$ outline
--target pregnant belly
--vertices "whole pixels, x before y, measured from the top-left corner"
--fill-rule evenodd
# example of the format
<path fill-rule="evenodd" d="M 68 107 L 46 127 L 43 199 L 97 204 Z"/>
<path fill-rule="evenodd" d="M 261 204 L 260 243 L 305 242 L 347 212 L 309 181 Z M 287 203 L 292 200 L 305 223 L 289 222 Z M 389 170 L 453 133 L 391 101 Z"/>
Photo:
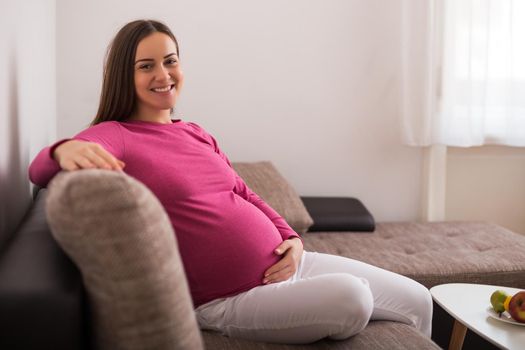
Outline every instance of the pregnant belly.
<path fill-rule="evenodd" d="M 280 259 L 273 251 L 282 241 L 282 237 L 271 220 L 265 214 L 252 204 L 232 193 L 225 193 L 219 197 L 193 200 L 191 210 L 183 217 L 176 215 L 173 223 L 175 228 L 181 254 L 190 286 L 194 302 L 206 301 L 223 296 L 235 294 L 262 283 L 263 275 L 266 270 Z"/>

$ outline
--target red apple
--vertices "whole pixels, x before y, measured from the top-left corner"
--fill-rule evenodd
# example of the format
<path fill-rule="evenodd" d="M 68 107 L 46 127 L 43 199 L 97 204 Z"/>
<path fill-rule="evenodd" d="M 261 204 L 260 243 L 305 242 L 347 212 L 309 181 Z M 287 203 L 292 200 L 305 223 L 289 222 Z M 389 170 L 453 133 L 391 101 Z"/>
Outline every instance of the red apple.
<path fill-rule="evenodd" d="M 508 311 L 510 315 L 511 315 L 513 319 L 521 323 L 525 323 L 525 291 L 521 291 L 517 293 L 511 298 L 511 299 L 509 303 Z"/>

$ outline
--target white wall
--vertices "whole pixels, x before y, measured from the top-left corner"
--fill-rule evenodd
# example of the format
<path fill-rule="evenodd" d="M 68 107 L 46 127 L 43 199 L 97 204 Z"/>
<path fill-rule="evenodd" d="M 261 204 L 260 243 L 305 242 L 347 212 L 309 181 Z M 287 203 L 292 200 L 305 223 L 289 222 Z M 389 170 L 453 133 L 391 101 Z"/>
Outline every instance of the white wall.
<path fill-rule="evenodd" d="M 179 39 L 186 83 L 178 111 L 183 119 L 197 121 L 215 136 L 232 161 L 272 160 L 302 195 L 338 195 L 359 197 L 379 221 L 418 219 L 420 198 L 421 150 L 400 145 L 399 118 L 401 0 L 330 0 L 247 1 L 237 0 L 213 1 L 131 0 L 105 1 L 57 0 L 57 81 L 58 135 L 64 138 L 86 127 L 96 112 L 101 81 L 103 56 L 108 43 L 118 29 L 128 21 L 139 18 L 154 18 L 166 21 Z"/>
<path fill-rule="evenodd" d="M 485 146 L 469 148 L 448 147 L 447 165 L 446 220 L 471 220 L 492 221 L 518 233 L 525 234 L 525 149 L 500 146 Z"/>
<path fill-rule="evenodd" d="M 56 137 L 55 52 L 55 0 L 34 0 L 14 1 L 0 0 L 0 13 L 0 246 L 18 224 L 30 203 L 30 186 L 27 174 L 27 168 L 30 161 L 40 149 Z"/>

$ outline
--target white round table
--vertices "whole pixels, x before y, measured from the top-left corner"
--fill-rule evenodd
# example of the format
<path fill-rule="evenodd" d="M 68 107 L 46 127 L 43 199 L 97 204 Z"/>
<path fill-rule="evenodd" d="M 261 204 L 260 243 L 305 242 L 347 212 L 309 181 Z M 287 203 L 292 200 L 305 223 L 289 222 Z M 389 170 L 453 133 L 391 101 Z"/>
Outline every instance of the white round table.
<path fill-rule="evenodd" d="M 521 290 L 519 289 L 500 286 L 473 284 L 456 283 L 438 285 L 431 288 L 430 291 L 434 301 L 455 318 L 454 326 L 449 347 L 449 349 L 461 349 L 467 328 L 473 331 L 488 341 L 500 348 L 514 350 L 525 349 L 525 323 L 523 326 L 506 323 L 490 317 L 487 310 L 490 306 L 490 297 L 493 292 L 498 289 L 505 290 L 510 296 Z"/>

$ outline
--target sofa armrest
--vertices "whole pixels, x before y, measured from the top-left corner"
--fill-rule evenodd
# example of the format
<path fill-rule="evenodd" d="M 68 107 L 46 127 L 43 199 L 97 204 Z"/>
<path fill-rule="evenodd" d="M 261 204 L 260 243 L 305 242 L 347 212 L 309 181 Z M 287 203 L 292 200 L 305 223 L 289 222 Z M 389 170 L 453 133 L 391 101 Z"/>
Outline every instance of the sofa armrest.
<path fill-rule="evenodd" d="M 40 190 L 36 198 L 17 231 L 0 252 L 0 349 L 82 349 L 86 343 L 87 337 L 84 333 L 84 296 L 81 277 L 77 269 L 51 236 L 46 220 L 44 206 L 47 190 Z"/>
<path fill-rule="evenodd" d="M 203 349 L 202 342 L 174 230 L 169 218 L 161 203 L 147 187 L 136 179 L 122 172 L 98 169 L 85 169 L 81 171 L 63 172 L 54 177 L 49 186 L 49 195 L 46 202 L 46 214 L 53 236 L 80 269 L 90 303 L 93 346 L 100 350 L 127 349 Z"/>

